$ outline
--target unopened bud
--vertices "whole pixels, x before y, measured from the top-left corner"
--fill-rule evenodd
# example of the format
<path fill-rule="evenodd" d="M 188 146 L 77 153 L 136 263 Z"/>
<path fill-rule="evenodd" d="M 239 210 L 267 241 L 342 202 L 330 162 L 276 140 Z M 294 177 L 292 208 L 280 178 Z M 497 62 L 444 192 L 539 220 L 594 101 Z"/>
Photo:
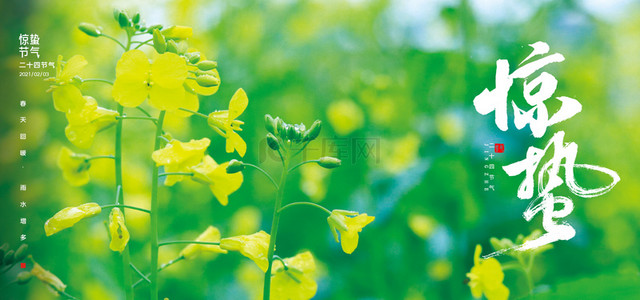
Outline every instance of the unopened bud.
<path fill-rule="evenodd" d="M 159 25 L 153 25 L 148 27 L 147 30 L 148 33 L 154 33 L 152 32 L 156 29 L 160 30 L 164 27 L 163 26 L 158 24 Z"/>
<path fill-rule="evenodd" d="M 295 140 L 296 136 L 297 136 L 296 131 L 296 130 L 295 126 L 291 125 L 287 127 L 287 139 L 291 140 L 291 141 Z"/>
<path fill-rule="evenodd" d="M 338 167 L 341 165 L 341 160 L 337 158 L 331 157 L 320 157 L 322 158 L 318 159 L 318 165 L 325 168 L 330 169 Z"/>
<path fill-rule="evenodd" d="M 120 11 L 118 17 L 118 22 L 120 27 L 122 28 L 126 28 L 130 26 L 131 25 L 130 22 L 128 15 L 124 11 Z"/>
<path fill-rule="evenodd" d="M 184 55 L 188 50 L 188 43 L 185 41 L 179 41 L 181 42 L 177 43 L 177 54 L 182 55 Z"/>
<path fill-rule="evenodd" d="M 165 53 L 165 52 L 167 48 L 167 44 L 165 39 L 161 32 L 157 29 L 153 29 L 153 46 L 158 53 L 161 54 Z"/>
<path fill-rule="evenodd" d="M 232 159 L 229 163 L 226 169 L 226 172 L 229 174 L 233 174 L 241 171 L 244 170 L 245 166 L 244 166 L 243 162 L 239 161 L 235 159 Z"/>
<path fill-rule="evenodd" d="M 5 265 L 9 265 L 13 263 L 15 260 L 14 250 L 10 250 L 6 252 L 4 258 L 3 257 L 3 262 Z"/>
<path fill-rule="evenodd" d="M 79 24 L 78 29 L 89 36 L 96 37 L 98 37 L 102 35 L 100 28 L 93 24 L 83 22 Z"/>
<path fill-rule="evenodd" d="M 192 29 L 191 27 L 183 26 L 172 26 L 161 31 L 168 39 L 186 39 L 192 36 Z"/>
<path fill-rule="evenodd" d="M 166 50 L 167 52 L 171 52 L 177 54 L 178 52 L 177 45 L 174 40 L 169 40 L 167 43 Z"/>
<path fill-rule="evenodd" d="M 16 277 L 16 283 L 20 285 L 26 284 L 27 283 L 31 280 L 32 276 L 31 272 L 23 271 L 19 273 L 18 274 Z"/>
<path fill-rule="evenodd" d="M 196 76 L 196 81 L 200 86 L 205 87 L 209 87 L 216 86 L 220 84 L 220 79 L 216 77 L 209 75 L 202 75 L 197 77 Z"/>
<path fill-rule="evenodd" d="M 275 125 L 276 127 L 275 121 L 272 117 L 271 115 L 267 114 L 265 116 L 265 127 L 268 132 L 274 134 L 275 132 Z"/>
<path fill-rule="evenodd" d="M 316 139 L 319 135 L 321 131 L 322 127 L 322 123 L 320 120 L 316 120 L 309 129 L 305 132 L 304 141 L 311 141 Z"/>
<path fill-rule="evenodd" d="M 22 244 L 16 251 L 14 255 L 15 257 L 15 261 L 18 262 L 23 260 L 27 257 L 28 253 L 27 254 L 28 246 L 27 244 Z"/>
<path fill-rule="evenodd" d="M 136 13 L 132 19 L 132 22 L 135 24 L 139 24 L 140 20 L 140 13 L 138 13 L 140 12 Z"/>
<path fill-rule="evenodd" d="M 186 53 L 185 56 L 191 64 L 193 64 L 197 63 L 200 59 L 200 53 L 198 52 L 188 52 L 190 53 Z"/>
<path fill-rule="evenodd" d="M 279 144 L 277 139 L 273 134 L 269 133 L 267 135 L 267 145 L 272 149 L 276 151 L 279 149 Z"/>
<path fill-rule="evenodd" d="M 207 71 L 210 70 L 217 68 L 217 62 L 213 61 L 206 60 L 198 63 L 197 66 L 199 70 Z"/>

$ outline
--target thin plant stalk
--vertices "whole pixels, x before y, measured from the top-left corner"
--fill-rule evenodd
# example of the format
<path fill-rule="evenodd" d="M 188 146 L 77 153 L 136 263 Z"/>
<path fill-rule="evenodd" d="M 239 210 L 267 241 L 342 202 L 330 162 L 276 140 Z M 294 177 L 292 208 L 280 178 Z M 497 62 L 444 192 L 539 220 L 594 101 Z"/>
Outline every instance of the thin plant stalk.
<path fill-rule="evenodd" d="M 150 299 L 158 299 L 158 253 L 159 249 L 158 232 L 158 203 L 159 167 L 153 162 L 152 185 L 150 222 L 151 254 L 151 271 L 149 279 L 150 281 Z M 154 151 L 159 150 L 161 143 L 161 139 L 158 137 L 162 135 L 162 130 L 165 113 L 165 111 L 161 111 L 158 118 L 154 139 L 155 139 Z"/>
<path fill-rule="evenodd" d="M 116 188 L 123 186 L 122 173 L 122 141 L 123 121 L 119 118 L 116 122 L 115 145 L 115 174 Z M 131 273 L 128 268 L 131 262 L 130 257 L 130 250 L 128 244 L 122 252 L 122 269 L 123 283 L 125 291 L 126 300 L 133 300 L 134 298 L 133 289 L 131 285 Z M 124 192 L 119 192 L 118 195 L 117 203 L 124 205 Z M 123 115 L 124 111 L 124 107 L 118 103 L 117 108 L 118 115 Z M 123 216 L 125 213 L 123 210 Z"/>

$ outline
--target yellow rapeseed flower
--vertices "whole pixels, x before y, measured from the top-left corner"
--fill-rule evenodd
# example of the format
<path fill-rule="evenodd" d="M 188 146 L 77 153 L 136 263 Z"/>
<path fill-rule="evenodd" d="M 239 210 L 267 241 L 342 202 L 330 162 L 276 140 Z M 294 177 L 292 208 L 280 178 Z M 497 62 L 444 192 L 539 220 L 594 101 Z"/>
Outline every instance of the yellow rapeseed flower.
<path fill-rule="evenodd" d="M 58 57 L 56 71 L 56 76 L 53 80 L 58 84 L 51 87 L 54 104 L 54 108 L 59 111 L 66 113 L 82 108 L 84 101 L 81 92 L 77 86 L 72 83 L 72 79 L 79 74 L 88 63 L 84 57 L 80 55 L 76 55 L 72 57 L 66 62 L 61 61 L 63 58 L 60 54 Z"/>
<path fill-rule="evenodd" d="M 69 123 L 65 129 L 65 134 L 70 142 L 76 146 L 85 149 L 91 147 L 96 134 L 96 133 L 109 127 L 116 123 L 117 112 L 100 107 L 98 107 L 96 100 L 89 96 L 84 96 L 83 99 L 84 103 L 82 107 L 69 113 L 66 113 L 66 117 Z"/>
<path fill-rule="evenodd" d="M 87 159 L 90 157 L 85 154 L 76 154 L 66 147 L 63 146 L 58 157 L 57 165 L 62 170 L 64 179 L 73 186 L 81 186 L 88 183 L 90 179 L 89 174 L 90 163 Z"/>
<path fill-rule="evenodd" d="M 205 151 L 211 142 L 207 137 L 199 140 L 192 140 L 186 143 L 184 143 L 174 139 L 162 149 L 157 150 L 152 153 L 152 159 L 156 162 L 157 166 L 164 166 L 164 172 L 190 172 L 192 167 L 198 164 L 203 160 Z M 165 181 L 165 185 L 170 186 L 184 179 L 184 175 L 167 175 Z"/>
<path fill-rule="evenodd" d="M 244 112 L 248 104 L 248 99 L 244 89 L 238 89 L 232 97 L 230 101 L 228 110 L 220 111 L 216 111 L 209 114 L 208 121 L 209 126 L 214 129 L 217 133 L 226 138 L 226 152 L 230 153 L 236 150 L 240 156 L 244 156 L 246 152 L 247 147 L 245 142 L 236 131 L 242 131 L 240 127 L 244 122 L 235 119 Z"/>
<path fill-rule="evenodd" d="M 317 288 L 317 284 L 313 278 L 313 273 L 317 270 L 313 256 L 308 250 L 293 257 L 284 259 L 286 268 L 281 261 L 277 260 L 273 262 L 272 274 L 271 299 L 277 300 L 281 300 L 298 299 L 296 300 L 310 299 L 316 294 Z"/>
<path fill-rule="evenodd" d="M 474 265 L 469 273 L 466 274 L 470 280 L 469 285 L 472 294 L 474 298 L 480 298 L 483 293 L 490 300 L 508 299 L 509 293 L 509 289 L 503 284 L 504 274 L 500 264 L 497 259 L 493 258 L 484 259 L 480 259 L 482 247 L 478 244 L 475 249 L 474 258 Z"/>
<path fill-rule="evenodd" d="M 239 189 L 243 181 L 243 176 L 241 172 L 229 174 L 225 171 L 229 163 L 227 162 L 219 165 L 208 155 L 206 155 L 201 163 L 191 168 L 194 174 L 193 179 L 200 182 L 208 185 L 213 194 L 224 207 L 228 204 L 228 196 L 232 193 Z"/>
<path fill-rule="evenodd" d="M 76 223 L 82 219 L 96 215 L 101 212 L 101 207 L 96 203 L 86 203 L 76 207 L 67 207 L 63 209 L 58 212 L 52 217 L 46 221 L 44 226 L 46 235 L 50 236 L 64 229 L 71 227 Z"/>
<path fill-rule="evenodd" d="M 220 248 L 231 251 L 239 251 L 240 253 L 254 261 L 263 272 L 266 272 L 268 268 L 268 248 L 270 240 L 270 235 L 263 231 L 258 232 L 250 235 L 244 235 L 226 238 L 223 238 L 220 243 Z"/>
<path fill-rule="evenodd" d="M 128 230 L 125 224 L 125 220 L 124 216 L 119 208 L 115 206 L 112 210 L 109 217 L 109 230 L 111 237 L 111 241 L 109 246 L 112 251 L 116 251 L 121 252 L 125 249 L 130 237 Z"/>
<path fill-rule="evenodd" d="M 189 244 L 181 251 L 179 255 L 187 259 L 190 259 L 196 256 L 202 252 L 223 253 L 227 253 L 227 250 L 222 249 L 219 245 L 193 244 Z M 197 237 L 196 241 L 203 242 L 220 242 L 221 235 L 219 229 L 213 226 L 209 226 L 206 230 Z"/>
<path fill-rule="evenodd" d="M 138 107 L 148 96 L 151 105 L 161 110 L 174 111 L 181 107 L 193 107 L 193 103 L 185 103 L 197 101 L 197 97 L 187 97 L 185 89 L 183 85 L 188 75 L 187 65 L 185 59 L 173 53 L 168 52 L 157 56 L 152 64 L 141 50 L 130 50 L 123 54 L 116 67 L 116 79 L 113 86 L 112 95 L 117 102 L 126 107 Z"/>
<path fill-rule="evenodd" d="M 47 286 L 55 295 L 59 295 L 60 292 L 65 292 L 66 286 L 60 279 L 50 272 L 41 267 L 41 266 L 32 259 L 33 263 L 33 267 L 31 271 L 30 270 L 31 274 L 37 278 Z"/>
<path fill-rule="evenodd" d="M 368 224 L 372 222 L 375 218 L 374 216 L 369 216 L 365 213 L 360 215 L 356 212 L 343 210 L 333 210 L 327 219 L 331 230 L 336 241 L 341 243 L 342 248 L 345 253 L 350 254 L 357 248 L 359 236 L 358 233 Z"/>

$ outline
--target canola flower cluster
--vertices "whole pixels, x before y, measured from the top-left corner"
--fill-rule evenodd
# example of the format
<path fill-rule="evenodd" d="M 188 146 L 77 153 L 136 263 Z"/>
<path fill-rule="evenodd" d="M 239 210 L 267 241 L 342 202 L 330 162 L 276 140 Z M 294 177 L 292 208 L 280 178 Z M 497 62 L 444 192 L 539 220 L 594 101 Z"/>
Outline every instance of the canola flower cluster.
<path fill-rule="evenodd" d="M 116 201 L 112 204 L 87 203 L 62 209 L 45 222 L 44 229 L 48 237 L 75 225 L 82 220 L 99 215 L 106 207 L 111 209 L 108 219 L 109 248 L 122 254 L 123 265 L 130 265 L 143 277 L 131 285 L 128 279 L 132 275 L 124 271 L 126 299 L 133 299 L 133 289 L 146 279 L 150 286 L 150 298 L 158 298 L 158 272 L 177 261 L 193 259 L 203 252 L 219 254 L 237 252 L 253 261 L 265 275 L 263 299 L 311 299 L 317 292 L 315 278 L 316 263 L 311 251 L 303 251 L 292 257 L 283 259 L 274 254 L 280 214 L 288 207 L 296 205 L 308 205 L 326 211 L 329 229 L 345 253 L 352 254 L 357 247 L 360 231 L 376 218 L 363 213 L 337 209 L 332 211 L 312 202 L 297 202 L 283 205 L 284 191 L 287 175 L 301 165 L 312 163 L 326 169 L 338 168 L 342 163 L 338 158 L 326 157 L 301 162 L 290 168 L 290 163 L 307 145 L 319 136 L 322 124 L 318 119 L 307 129 L 304 124 L 288 124 L 278 117 L 265 116 L 268 146 L 279 154 L 283 164 L 281 180 L 278 184 L 267 172 L 258 166 L 237 160 L 219 163 L 206 153 L 212 141 L 208 138 L 194 139 L 184 142 L 174 138 L 163 130 L 164 115 L 169 113 L 179 117 L 197 116 L 205 119 L 208 126 L 226 141 L 225 151 L 244 157 L 248 146 L 239 133 L 244 122 L 238 119 L 250 103 L 244 89 L 238 89 L 229 102 L 227 110 L 214 111 L 207 114 L 200 113 L 198 95 L 211 95 L 217 92 L 221 82 L 215 61 L 208 60 L 199 50 L 189 48 L 187 41 L 193 30 L 184 26 L 173 26 L 164 29 L 161 25 L 146 26 L 138 13 L 130 18 L 126 12 L 116 10 L 113 16 L 127 35 L 126 43 L 105 34 L 100 27 L 86 23 L 80 24 L 79 29 L 87 35 L 112 39 L 124 50 L 115 67 L 115 80 L 83 78 L 82 73 L 88 62 L 82 55 L 75 55 L 65 61 L 62 56 L 58 57 L 56 76 L 48 79 L 55 109 L 65 114 L 68 122 L 65 134 L 70 143 L 78 148 L 87 149 L 91 147 L 97 134 L 112 126 L 116 127 L 114 155 L 93 156 L 75 152 L 63 146 L 57 159 L 63 178 L 75 187 L 90 183 L 89 170 L 93 159 L 114 159 L 116 167 Z M 240 188 L 244 180 L 242 172 L 247 167 L 255 167 L 270 179 L 278 191 L 270 233 L 261 230 L 252 234 L 223 237 L 218 227 L 210 226 L 193 241 L 159 242 L 157 233 L 158 211 L 158 179 L 164 177 L 164 185 L 169 187 L 184 180 L 192 180 L 207 186 L 221 205 L 227 205 L 231 194 Z M 154 163 L 150 210 L 124 204 L 122 188 L 121 146 L 123 120 L 151 120 L 156 126 L 155 149 L 149 157 Z M 124 209 L 132 209 L 149 213 L 151 217 L 151 272 L 144 276 L 130 261 L 127 245 L 132 238 L 126 224 Z M 83 93 L 82 86 L 89 82 L 103 82 L 111 85 L 112 103 L 107 100 L 99 102 L 117 109 L 113 110 L 99 106 L 96 99 Z M 73 298 L 65 292 L 66 286 L 54 275 L 35 264 L 31 273 L 58 293 Z M 187 244 L 175 259 L 158 267 L 158 252 L 160 247 L 172 244 Z M 145 102 L 159 112 L 157 118 L 141 107 Z M 125 109 L 139 109 L 145 116 L 125 115 Z M 132 41 L 133 36 L 152 35 L 147 41 Z M 140 50 L 141 46 L 147 46 L 149 51 Z"/>

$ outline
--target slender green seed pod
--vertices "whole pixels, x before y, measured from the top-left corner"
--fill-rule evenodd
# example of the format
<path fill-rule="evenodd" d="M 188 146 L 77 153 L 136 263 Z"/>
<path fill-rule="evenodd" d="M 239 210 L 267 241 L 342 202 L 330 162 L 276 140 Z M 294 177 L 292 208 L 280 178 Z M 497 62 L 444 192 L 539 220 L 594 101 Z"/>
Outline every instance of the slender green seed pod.
<path fill-rule="evenodd" d="M 20 261 L 24 260 L 27 257 L 28 253 L 28 245 L 26 244 L 22 244 L 16 251 L 14 255 L 15 257 L 15 261 L 19 262 Z"/>
<path fill-rule="evenodd" d="M 14 250 L 10 250 L 6 252 L 4 257 L 3 260 L 3 261 L 5 265 L 9 265 L 13 263 L 15 260 Z"/>

